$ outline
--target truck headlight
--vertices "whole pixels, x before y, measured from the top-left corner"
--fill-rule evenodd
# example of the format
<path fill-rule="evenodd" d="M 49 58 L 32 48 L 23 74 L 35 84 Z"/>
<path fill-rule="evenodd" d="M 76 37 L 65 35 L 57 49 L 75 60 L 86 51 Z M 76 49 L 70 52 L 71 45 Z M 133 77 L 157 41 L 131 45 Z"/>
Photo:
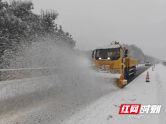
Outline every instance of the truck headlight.
<path fill-rule="evenodd" d="M 98 58 L 101 59 L 101 57 Z"/>
<path fill-rule="evenodd" d="M 110 59 L 110 57 L 107 57 L 107 59 Z"/>

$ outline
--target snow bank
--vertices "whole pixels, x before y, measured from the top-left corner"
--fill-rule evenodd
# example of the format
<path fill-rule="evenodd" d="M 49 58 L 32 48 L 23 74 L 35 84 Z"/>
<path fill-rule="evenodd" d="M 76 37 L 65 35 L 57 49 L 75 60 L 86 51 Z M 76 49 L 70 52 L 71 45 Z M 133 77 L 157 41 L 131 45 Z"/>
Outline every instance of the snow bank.
<path fill-rule="evenodd" d="M 156 74 L 158 78 L 158 80 L 161 84 L 162 82 L 162 85 L 166 92 L 166 84 L 165 86 L 166 80 L 166 66 L 160 64 L 156 66 L 158 67 L 155 69 L 157 69 L 157 73 Z"/>

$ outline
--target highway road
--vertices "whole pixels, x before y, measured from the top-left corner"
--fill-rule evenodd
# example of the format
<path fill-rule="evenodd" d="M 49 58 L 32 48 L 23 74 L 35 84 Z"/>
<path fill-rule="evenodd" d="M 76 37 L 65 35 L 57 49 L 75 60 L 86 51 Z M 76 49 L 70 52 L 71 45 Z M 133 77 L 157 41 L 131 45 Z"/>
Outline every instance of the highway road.
<path fill-rule="evenodd" d="M 135 76 L 131 76 L 128 80 L 128 84 L 131 82 L 141 74 L 149 68 L 152 66 L 140 66 L 137 70 L 137 72 Z"/>
<path fill-rule="evenodd" d="M 24 81 L 27 83 L 20 82 L 16 82 L 16 86 L 12 84 L 15 89 L 12 94 L 15 93 L 16 96 L 9 98 L 9 94 L 5 100 L 1 100 L 0 108 L 4 108 L 0 110 L 0 123 L 15 124 L 53 124 L 57 123 L 58 124 L 62 124 L 72 116 L 85 108 L 89 106 L 97 100 L 109 94 L 113 95 L 123 90 L 116 87 L 114 79 L 110 79 L 108 76 L 104 77 L 97 77 L 88 72 L 88 70 L 84 70 L 84 68 L 81 72 L 79 68 L 79 74 L 77 70 L 70 70 L 63 72 L 63 71 L 58 75 L 49 77 L 48 79 L 44 78 L 38 79 L 34 79 L 31 81 Z M 137 74 L 130 79 L 128 86 L 135 78 L 148 69 L 149 68 L 143 66 L 138 68 Z M 26 91 L 17 91 L 22 89 Z M 32 90 L 35 86 L 37 88 Z M 31 90 L 31 92 L 27 91 Z"/>

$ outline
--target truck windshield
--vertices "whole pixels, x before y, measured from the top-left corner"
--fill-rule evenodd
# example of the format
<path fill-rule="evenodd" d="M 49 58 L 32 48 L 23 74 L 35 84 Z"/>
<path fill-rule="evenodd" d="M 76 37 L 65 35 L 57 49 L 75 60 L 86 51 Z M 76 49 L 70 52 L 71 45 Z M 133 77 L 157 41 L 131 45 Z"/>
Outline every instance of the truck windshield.
<path fill-rule="evenodd" d="M 96 50 L 95 58 L 96 60 L 100 59 L 104 59 L 117 60 L 120 58 L 120 48 L 116 48 L 112 49 L 100 49 Z"/>

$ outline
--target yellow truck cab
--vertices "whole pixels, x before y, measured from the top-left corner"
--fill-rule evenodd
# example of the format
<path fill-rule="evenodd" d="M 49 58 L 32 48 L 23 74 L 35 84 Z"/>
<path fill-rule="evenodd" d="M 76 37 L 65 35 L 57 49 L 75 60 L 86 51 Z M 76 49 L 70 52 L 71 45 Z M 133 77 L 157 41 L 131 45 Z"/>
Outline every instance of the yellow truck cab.
<path fill-rule="evenodd" d="M 94 58 L 94 63 L 95 69 L 101 72 L 108 73 L 116 74 L 120 74 L 124 76 L 124 79 L 126 79 L 132 75 L 135 75 L 137 70 L 136 69 L 136 65 L 138 65 L 138 60 L 134 59 L 131 59 L 130 56 L 129 50 L 124 47 L 117 42 L 115 40 L 115 43 L 110 45 L 95 49 L 92 53 L 92 58 Z"/>

